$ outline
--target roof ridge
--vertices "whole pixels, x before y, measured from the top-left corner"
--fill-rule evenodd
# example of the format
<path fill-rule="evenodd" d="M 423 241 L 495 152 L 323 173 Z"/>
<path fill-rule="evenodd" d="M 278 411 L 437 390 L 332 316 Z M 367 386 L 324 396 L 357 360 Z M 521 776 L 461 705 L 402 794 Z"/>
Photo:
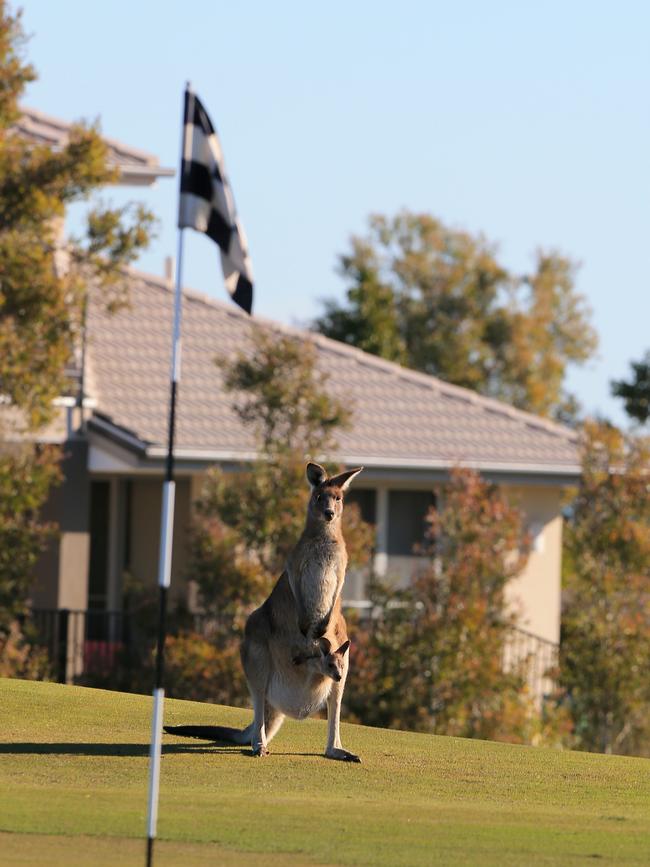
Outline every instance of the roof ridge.
<path fill-rule="evenodd" d="M 569 427 L 517 408 L 499 400 L 482 395 L 470 389 L 449 383 L 431 374 L 407 368 L 397 363 L 372 354 L 358 348 L 310 330 L 306 331 L 296 326 L 289 326 L 261 316 L 256 316 L 254 320 L 275 330 L 287 333 L 303 338 L 308 337 L 328 350 L 338 354 L 352 357 L 358 362 L 393 373 L 405 379 L 429 388 L 455 400 L 461 400 L 488 411 L 497 413 L 519 422 L 573 442 L 578 441 L 578 434 Z M 187 297 L 223 311 L 246 322 L 250 322 L 249 315 L 228 303 L 202 292 L 183 286 L 183 294 Z M 166 279 L 129 267 L 128 272 L 173 294 L 174 289 Z"/>

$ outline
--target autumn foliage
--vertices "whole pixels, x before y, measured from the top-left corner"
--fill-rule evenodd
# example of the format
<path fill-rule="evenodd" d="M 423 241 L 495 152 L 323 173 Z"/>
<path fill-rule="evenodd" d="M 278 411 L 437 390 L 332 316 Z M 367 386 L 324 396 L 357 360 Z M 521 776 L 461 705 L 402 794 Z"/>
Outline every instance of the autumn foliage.
<path fill-rule="evenodd" d="M 448 227 L 431 215 L 404 210 L 391 217 L 375 214 L 369 217 L 367 235 L 351 237 L 349 250 L 339 257 L 339 270 L 347 285 L 346 301 L 326 300 L 324 314 L 314 322 L 315 329 L 335 339 L 541 415 L 564 418 L 576 415 L 577 399 L 566 390 L 566 372 L 571 364 L 581 365 L 593 355 L 597 342 L 586 300 L 575 289 L 576 264 L 554 250 L 537 250 L 528 273 L 515 273 L 505 267 L 498 254 L 497 246 L 481 235 Z"/>
<path fill-rule="evenodd" d="M 349 689 L 346 696 L 349 709 L 359 721 L 369 724 L 469 737 L 530 741 L 534 719 L 523 666 L 504 671 L 504 649 L 515 614 L 507 612 L 505 586 L 525 565 L 527 545 L 520 512 L 505 500 L 500 492 L 473 471 L 457 469 L 443 491 L 444 508 L 432 511 L 429 518 L 428 562 L 408 587 L 398 589 L 377 582 L 372 589 L 373 616 L 358 623 L 353 633 L 353 651 Z"/>
<path fill-rule="evenodd" d="M 650 445 L 647 440 L 628 437 L 609 425 L 590 423 L 584 430 L 582 478 L 566 525 L 563 582 L 564 588 L 561 651 L 561 684 L 566 688 L 578 746 L 593 751 L 650 755 L 650 533 Z"/>
<path fill-rule="evenodd" d="M 0 640 L 6 673 L 11 658 L 13 672 L 26 676 L 35 670 L 25 655 L 28 644 L 17 620 L 27 612 L 34 563 L 56 529 L 39 521 L 38 514 L 59 474 L 60 450 L 35 446 L 44 428 L 60 411 L 55 399 L 75 389 L 65 370 L 81 341 L 87 294 L 93 284 L 110 305 L 124 300 L 124 266 L 130 264 L 148 241 L 154 223 L 152 215 L 139 205 L 112 208 L 95 203 L 88 216 L 86 231 L 78 238 L 64 238 L 62 231 L 66 208 L 72 203 L 88 200 L 92 193 L 115 180 L 117 171 L 108 164 L 108 149 L 96 126 L 78 123 L 71 128 L 68 141 L 61 147 L 35 143 L 20 133 L 20 100 L 26 85 L 37 77 L 34 69 L 25 59 L 25 41 L 19 12 L 13 15 L 7 2 L 0 0 Z"/>

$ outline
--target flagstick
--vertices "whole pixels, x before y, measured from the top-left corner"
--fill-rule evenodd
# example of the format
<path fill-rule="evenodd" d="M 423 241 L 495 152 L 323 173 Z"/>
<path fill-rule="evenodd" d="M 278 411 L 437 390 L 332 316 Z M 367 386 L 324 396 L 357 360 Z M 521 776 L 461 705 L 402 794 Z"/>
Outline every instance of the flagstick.
<path fill-rule="evenodd" d="M 175 429 L 177 388 L 180 378 L 181 347 L 180 343 L 182 254 L 184 229 L 179 229 L 177 270 L 174 309 L 173 342 L 172 357 L 166 474 L 163 488 L 158 582 L 159 586 L 159 623 L 153 696 L 154 700 L 150 757 L 147 834 L 147 867 L 151 867 L 153 851 L 153 842 L 156 837 L 164 696 L 163 680 L 164 664 L 164 651 L 166 632 L 167 597 L 171 576 L 172 542 L 173 535 L 175 492 L 173 448 Z"/>
<path fill-rule="evenodd" d="M 174 467 L 174 446 L 177 388 L 180 380 L 181 356 L 182 272 L 184 229 L 179 227 L 172 343 L 172 359 L 170 375 L 170 396 L 168 434 L 168 445 L 165 480 L 163 486 L 158 582 L 159 586 L 159 623 L 155 670 L 149 774 L 146 865 L 151 867 L 157 827 L 164 693 L 163 680 L 168 588 L 170 587 L 175 494 Z M 184 127 L 182 143 L 184 153 L 186 131 Z"/>

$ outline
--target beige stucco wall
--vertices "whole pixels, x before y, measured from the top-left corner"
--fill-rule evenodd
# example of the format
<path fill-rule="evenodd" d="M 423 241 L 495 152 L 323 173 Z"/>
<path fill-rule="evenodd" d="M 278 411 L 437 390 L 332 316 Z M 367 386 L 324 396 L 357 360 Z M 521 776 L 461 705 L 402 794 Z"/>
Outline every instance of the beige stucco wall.
<path fill-rule="evenodd" d="M 562 524 L 561 510 L 561 488 L 531 487 L 506 487 L 508 498 L 524 512 L 527 526 L 533 537 L 533 546 L 526 566 L 520 576 L 512 580 L 507 588 L 507 598 L 510 605 L 517 614 L 519 625 L 538 636 L 554 642 L 559 642 L 560 628 Z"/>
<path fill-rule="evenodd" d="M 517 615 L 517 623 L 521 628 L 549 641 L 558 642 L 560 628 L 562 519 L 561 514 L 561 488 L 552 486 L 532 485 L 528 486 L 504 486 L 503 490 L 514 505 L 523 511 L 525 528 L 534 536 L 533 548 L 524 571 L 508 585 L 506 594 L 507 604 Z M 406 584 L 411 576 L 423 563 L 420 557 L 389 555 L 381 552 L 385 545 L 386 527 L 377 526 L 379 556 L 375 565 L 379 573 L 398 586 Z M 365 595 L 364 580 L 361 574 L 349 575 L 343 595 L 346 601 L 363 599 Z M 382 519 L 382 510 L 378 509 L 378 519 Z M 384 508 L 383 518 L 387 521 L 387 512 Z"/>
<path fill-rule="evenodd" d="M 90 537 L 88 532 L 65 532 L 61 534 L 59 546 L 59 564 L 58 597 L 56 607 L 82 610 L 87 608 L 88 596 L 88 568 L 90 544 Z"/>
<path fill-rule="evenodd" d="M 130 526 L 130 569 L 134 576 L 149 585 L 156 585 L 158 578 L 158 573 L 162 488 L 162 481 L 158 479 L 149 479 L 137 478 L 132 483 L 132 492 Z M 176 479 L 176 486 L 171 576 L 171 596 L 186 596 L 187 588 L 185 577 L 187 565 L 187 534 L 190 516 L 190 479 Z"/>

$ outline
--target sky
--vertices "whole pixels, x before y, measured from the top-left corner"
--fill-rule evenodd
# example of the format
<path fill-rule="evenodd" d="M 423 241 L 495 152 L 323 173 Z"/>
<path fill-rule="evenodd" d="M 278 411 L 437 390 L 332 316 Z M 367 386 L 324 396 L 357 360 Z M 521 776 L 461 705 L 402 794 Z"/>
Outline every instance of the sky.
<path fill-rule="evenodd" d="M 648 270 L 650 211 L 650 52 L 650 4 L 637 0 L 526 3 L 503 0 L 328 2 L 211 2 L 207 0 L 110 0 L 25 0 L 23 22 L 30 39 L 26 53 L 40 76 L 27 92 L 23 103 L 66 120 L 99 119 L 105 135 L 157 155 L 164 166 L 178 166 L 182 94 L 185 80 L 191 81 L 219 132 L 238 211 L 247 234 L 256 280 L 255 313 L 290 324 L 305 325 L 322 311 L 322 298 L 343 299 L 346 286 L 336 269 L 337 256 L 346 251 L 350 234 L 364 234 L 369 213 L 394 214 L 402 208 L 430 212 L 454 228 L 482 233 L 498 246 L 501 260 L 516 273 L 529 270 L 536 248 L 556 250 L 580 263 L 575 286 L 587 299 L 600 340 L 597 359 L 570 372 L 567 381 L 587 412 L 626 423 L 620 402 L 610 397 L 609 380 L 628 376 L 630 363 L 650 348 L 650 278 Z M 108 190 L 103 197 L 116 204 L 142 200 L 160 217 L 159 235 L 137 266 L 162 276 L 165 257 L 176 253 L 177 180 L 162 179 L 154 189 Z M 206 237 L 186 231 L 183 284 L 226 299 L 216 247 Z"/>

